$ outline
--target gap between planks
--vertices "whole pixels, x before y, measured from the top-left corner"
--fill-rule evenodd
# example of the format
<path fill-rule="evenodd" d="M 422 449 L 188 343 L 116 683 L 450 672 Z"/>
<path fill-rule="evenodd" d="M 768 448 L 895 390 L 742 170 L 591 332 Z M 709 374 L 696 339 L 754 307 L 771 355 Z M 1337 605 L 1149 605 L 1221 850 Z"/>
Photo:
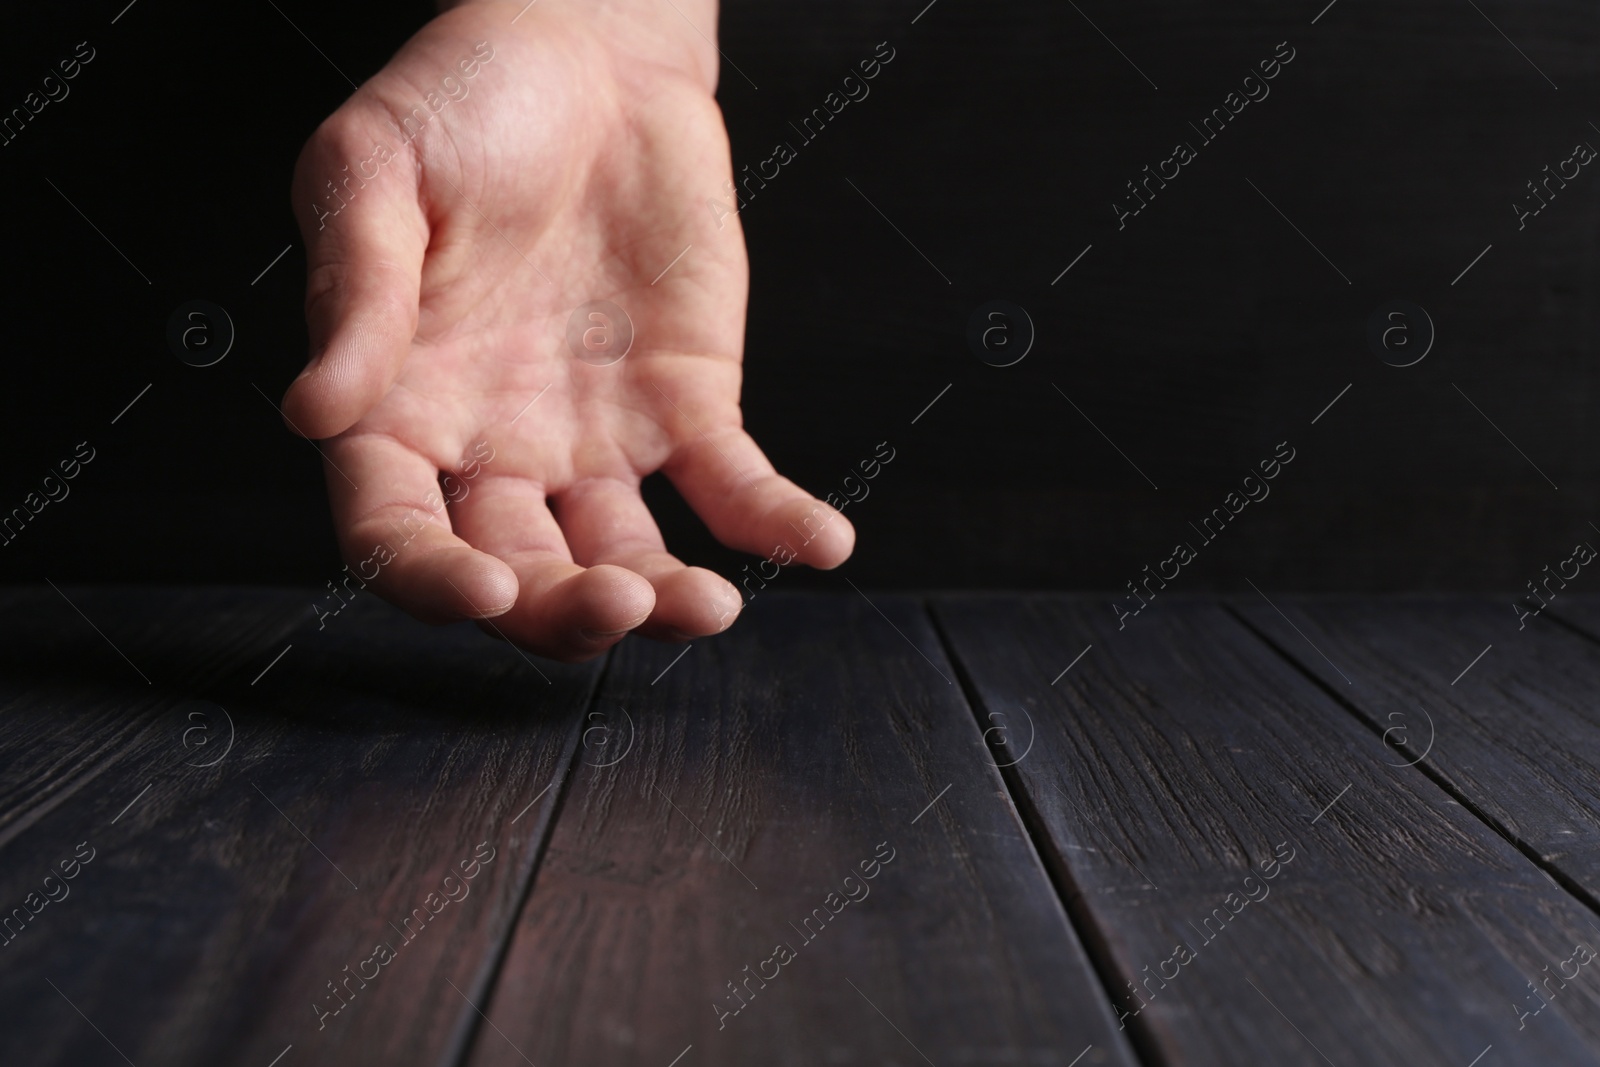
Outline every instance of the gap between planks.
<path fill-rule="evenodd" d="M 614 646 L 606 651 L 601 669 L 595 673 L 557 764 L 560 779 L 555 795 L 550 802 L 550 813 L 529 860 L 528 871 L 500 940 L 485 953 L 477 975 L 470 984 L 469 1012 L 463 1013 L 447 1041 L 440 1063 L 455 1067 L 465 1067 L 472 1054 L 487 1018 L 477 1009 L 476 1004 L 490 1004 L 523 914 L 532 898 L 535 885 L 576 775 L 582 738 L 589 715 L 594 710 L 617 654 Z"/>
<path fill-rule="evenodd" d="M 1110 945 L 1086 905 L 1087 895 L 1074 879 L 1065 863 L 1058 864 L 1047 858 L 1055 855 L 1048 831 L 1016 769 L 1016 763 L 996 768 L 1035 860 L 1052 886 L 1065 921 L 1073 932 L 1102 987 L 1106 1006 L 1114 1018 L 1118 1015 L 1114 993 L 1135 976 L 1124 976 L 1116 964 Z M 941 650 L 955 672 L 961 696 L 981 733 L 983 727 L 980 712 L 983 706 L 982 698 L 940 617 L 926 598 L 916 601 L 938 637 Z M 1138 1016 L 1132 1016 L 1123 1030 L 1137 1059 L 1150 1067 L 1167 1067 L 1170 1061 L 1164 1056 L 1148 1022 Z"/>
<path fill-rule="evenodd" d="M 1562 891 L 1600 918 L 1600 899 L 1558 867 L 1549 862 L 1529 843 L 1523 841 L 1497 819 L 1484 810 L 1443 774 L 1420 759 L 1409 767 L 1421 773 L 1443 792 L 1496 835 L 1505 841 Z M 1283 648 L 1280 644 L 1251 623 L 1230 599 L 1219 598 L 1214 602 L 1247 631 L 1352 717 L 1364 729 L 1383 738 L 1379 727 L 1360 706 L 1329 684 Z M 1557 615 L 1551 616 L 1591 644 L 1600 644 L 1600 640 L 1563 620 Z"/>

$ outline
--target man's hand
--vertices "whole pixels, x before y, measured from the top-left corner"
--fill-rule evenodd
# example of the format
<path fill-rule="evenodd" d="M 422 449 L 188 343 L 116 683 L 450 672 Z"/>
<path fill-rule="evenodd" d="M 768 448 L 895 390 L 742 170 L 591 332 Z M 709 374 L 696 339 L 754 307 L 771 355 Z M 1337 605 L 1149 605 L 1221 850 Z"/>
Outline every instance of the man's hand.
<path fill-rule="evenodd" d="M 312 358 L 283 401 L 291 427 L 324 443 L 331 503 L 343 553 L 383 596 L 424 620 L 480 618 L 523 647 L 560 659 L 588 659 L 633 631 L 679 641 L 724 630 L 743 604 L 739 591 L 721 577 L 670 556 L 638 490 L 641 478 L 660 468 L 723 544 L 766 556 L 787 544 L 800 562 L 831 569 L 849 556 L 855 532 L 838 512 L 779 475 L 742 427 L 739 398 L 748 265 L 736 214 L 717 222 L 706 198 L 722 196 L 732 172 L 727 138 L 714 97 L 717 52 L 695 29 L 714 34 L 715 12 L 705 0 L 626 2 L 483 0 L 459 5 L 430 23 L 314 133 L 297 164 L 293 204 L 308 246 L 308 313 Z M 626 357 L 607 366 L 579 360 L 567 343 L 568 319 L 579 306 L 604 299 L 624 309 L 636 334 Z M 442 503 L 439 472 L 454 474 Z"/>

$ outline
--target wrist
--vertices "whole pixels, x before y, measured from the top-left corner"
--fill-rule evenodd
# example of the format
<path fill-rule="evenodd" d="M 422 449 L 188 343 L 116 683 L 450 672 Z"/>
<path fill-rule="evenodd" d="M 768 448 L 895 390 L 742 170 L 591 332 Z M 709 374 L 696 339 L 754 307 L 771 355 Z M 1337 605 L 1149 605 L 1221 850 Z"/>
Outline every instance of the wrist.
<path fill-rule="evenodd" d="M 457 9 L 477 7 L 505 11 L 508 26 L 536 25 L 540 19 L 558 19 L 567 23 L 580 22 L 610 44 L 645 61 L 675 69 L 695 77 L 714 93 L 720 61 L 717 45 L 718 0 L 532 0 L 436 0 L 440 14 Z"/>

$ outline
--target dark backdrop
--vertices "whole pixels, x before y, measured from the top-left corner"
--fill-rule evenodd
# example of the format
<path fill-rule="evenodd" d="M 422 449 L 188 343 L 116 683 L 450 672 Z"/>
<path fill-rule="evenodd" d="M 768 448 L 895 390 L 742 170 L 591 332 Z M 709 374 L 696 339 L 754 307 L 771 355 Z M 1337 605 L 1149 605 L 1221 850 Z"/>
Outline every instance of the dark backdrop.
<path fill-rule="evenodd" d="M 753 269 L 745 400 L 748 425 L 785 473 L 824 493 L 886 439 L 897 456 L 849 511 L 861 537 L 847 572 L 858 584 L 1117 587 L 1186 539 L 1202 551 L 1181 580 L 1189 586 L 1504 588 L 1508 593 L 1594 537 L 1595 241 L 1600 176 L 1587 166 L 1520 230 L 1513 204 L 1582 140 L 1600 145 L 1595 5 L 1501 0 L 1140 2 L 737 0 L 722 13 L 724 64 L 721 92 L 738 166 L 758 161 L 884 40 L 897 57 L 744 211 Z M 7 13 L 0 41 L 0 112 L 9 111 L 84 39 L 97 56 L 0 156 L 7 257 L 0 511 L 16 506 L 80 440 L 96 448 L 95 461 L 0 556 L 6 581 L 320 582 L 337 568 L 314 450 L 286 433 L 256 385 L 276 400 L 303 360 L 302 253 L 285 194 L 298 145 L 350 87 L 295 27 L 360 82 L 429 15 L 425 3 L 216 2 L 96 0 Z M 193 297 L 224 305 L 238 328 L 233 353 L 210 369 L 180 364 L 163 339 L 169 313 Z M 1003 369 L 980 362 L 966 339 L 973 310 L 995 298 L 1023 307 L 1037 335 L 1025 360 Z M 1420 364 L 1389 367 L 1367 341 L 1373 311 L 1401 297 L 1425 308 L 1438 336 Z M 1296 458 L 1211 546 L 1190 529 L 1284 440 Z M 731 575 L 743 561 L 715 545 L 665 485 L 650 484 L 671 548 Z M 1190 130 L 1282 42 L 1295 57 L 1211 144 Z M 1112 203 L 1184 139 L 1198 156 L 1120 229 Z M 256 285 L 251 281 L 289 243 L 294 249 Z M 794 575 L 793 586 L 839 578 Z"/>

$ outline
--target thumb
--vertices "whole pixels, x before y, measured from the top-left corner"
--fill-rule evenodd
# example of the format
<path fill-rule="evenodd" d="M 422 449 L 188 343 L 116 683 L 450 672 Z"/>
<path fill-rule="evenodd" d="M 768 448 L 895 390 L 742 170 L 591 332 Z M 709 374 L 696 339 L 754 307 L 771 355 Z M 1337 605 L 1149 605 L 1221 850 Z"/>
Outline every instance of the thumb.
<path fill-rule="evenodd" d="M 416 173 L 410 149 L 395 135 L 383 107 L 352 100 L 322 124 L 301 153 L 293 182 L 294 210 L 306 244 L 308 261 L 306 311 L 310 342 L 310 361 L 286 393 L 282 409 L 293 430 L 310 438 L 332 437 L 354 425 L 387 393 L 399 374 L 417 329 L 420 279 L 429 230 L 419 202 Z"/>

